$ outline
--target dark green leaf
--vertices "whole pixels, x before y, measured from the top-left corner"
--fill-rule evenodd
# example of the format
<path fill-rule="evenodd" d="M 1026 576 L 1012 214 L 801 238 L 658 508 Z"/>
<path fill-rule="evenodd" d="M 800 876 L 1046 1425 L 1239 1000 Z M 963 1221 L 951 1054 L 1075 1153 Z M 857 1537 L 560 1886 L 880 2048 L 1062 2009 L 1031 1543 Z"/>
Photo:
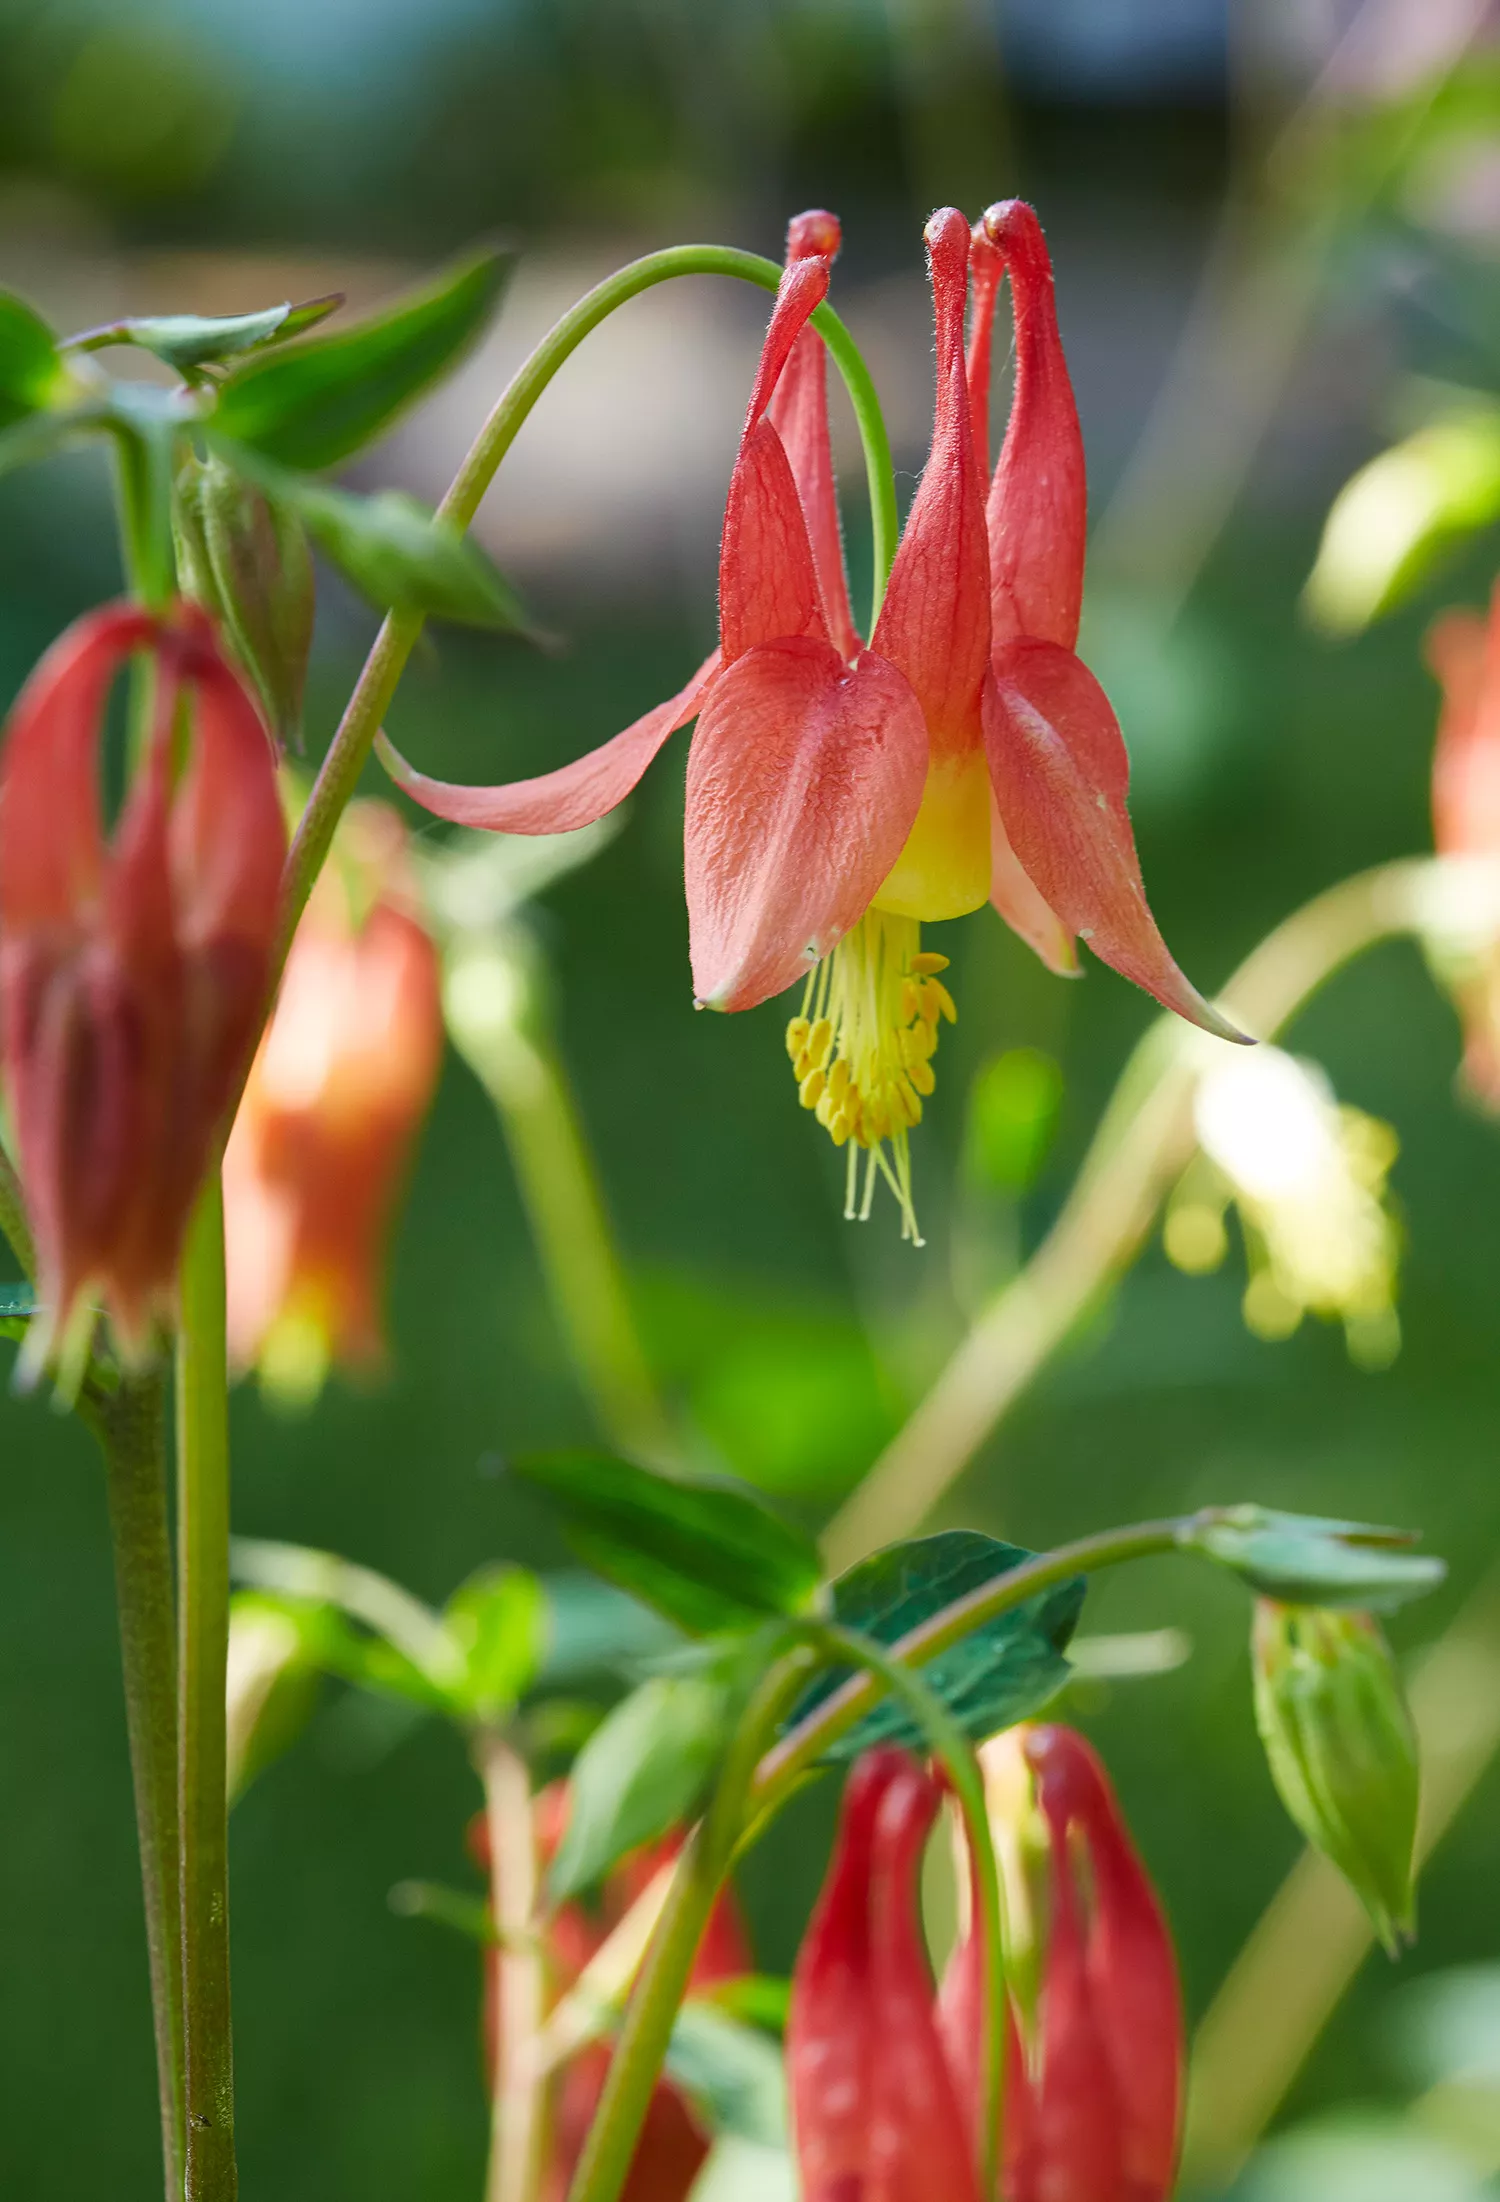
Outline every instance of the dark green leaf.
<path fill-rule="evenodd" d="M 455 1694 L 480 1720 L 496 1721 L 508 1715 L 531 1684 L 540 1665 L 547 1621 L 546 1599 L 538 1579 L 524 1568 L 495 1566 L 476 1573 L 452 1597 L 443 1613 L 448 1629 L 465 1660 L 465 1676 Z"/>
<path fill-rule="evenodd" d="M 1297 1515 L 1248 1505 L 1209 1510 L 1195 1518 L 1181 1541 L 1235 1572 L 1251 1588 L 1286 1603 L 1390 1610 L 1439 1586 L 1447 1572 L 1443 1560 L 1411 1551 L 1415 1533 L 1334 1519 Z"/>
<path fill-rule="evenodd" d="M 1022 1606 L 980 1626 L 920 1670 L 971 1739 L 981 1740 L 1036 1713 L 1070 1678 L 1064 1654 L 1082 1609 L 1086 1585 L 1079 1577 L 1029 1598 Z M 950 1604 L 1036 1556 L 1030 1552 L 972 1531 L 954 1530 L 896 1545 L 871 1555 L 831 1585 L 835 1621 L 888 1646 Z M 886 1699 L 828 1750 L 831 1760 L 846 1761 L 878 1742 L 920 1747 L 926 1741 L 906 1707 Z M 809 1686 L 785 1724 L 793 1728 L 847 1680 L 851 1669 L 828 1669 Z"/>
<path fill-rule="evenodd" d="M 0 1336 L 17 1339 L 24 1336 L 29 1319 L 40 1311 L 31 1286 L 24 1282 L 0 1282 Z"/>
<path fill-rule="evenodd" d="M 654 1658 L 681 1642 L 681 1636 L 654 1610 L 596 1575 L 570 1572 L 550 1575 L 542 1580 L 549 1613 L 543 1662 L 536 1682 L 539 1689 L 569 1688 L 590 1676 L 639 1672 L 641 1662 Z"/>
<path fill-rule="evenodd" d="M 298 305 L 288 302 L 244 315 L 213 317 L 182 315 L 125 318 L 87 331 L 69 340 L 68 349 L 91 351 L 122 343 L 146 350 L 181 373 L 238 356 L 299 334 L 323 320 L 343 303 L 342 294 L 331 294 Z"/>
<path fill-rule="evenodd" d="M 619 1704 L 592 1735 L 574 1763 L 570 1784 L 571 1804 L 567 1829 L 549 1874 L 549 1891 L 558 1902 L 600 1881 L 620 1858 L 690 1818 L 700 1801 L 726 1742 L 731 1694 L 721 1679 L 702 1675 L 652 1677 Z"/>
<path fill-rule="evenodd" d="M 67 376 L 59 357 L 52 331 L 27 303 L 13 293 L 0 290 L 0 430 L 54 403 Z"/>
<path fill-rule="evenodd" d="M 812 1540 L 773 1511 L 756 1492 L 727 1478 L 671 1478 L 610 1456 L 574 1451 L 531 1456 L 515 1462 L 515 1471 L 547 1494 L 561 1512 L 572 1544 L 584 1562 L 652 1604 L 692 1634 L 739 1628 L 766 1614 L 806 1613 L 815 1604 L 822 1573 Z"/>
<path fill-rule="evenodd" d="M 365 498 L 311 484 L 300 484 L 289 493 L 311 536 L 379 610 L 397 606 L 460 624 L 517 633 L 534 631 L 520 598 L 476 541 L 439 519 L 420 501 L 402 492 L 387 491 Z"/>
<path fill-rule="evenodd" d="M 432 285 L 412 292 L 358 325 L 280 347 L 232 372 L 221 390 L 217 419 L 222 432 L 288 466 L 315 471 L 338 464 L 375 437 L 428 386 L 452 368 L 480 334 L 496 308 L 511 270 L 512 255 L 487 249 L 463 261 Z"/>

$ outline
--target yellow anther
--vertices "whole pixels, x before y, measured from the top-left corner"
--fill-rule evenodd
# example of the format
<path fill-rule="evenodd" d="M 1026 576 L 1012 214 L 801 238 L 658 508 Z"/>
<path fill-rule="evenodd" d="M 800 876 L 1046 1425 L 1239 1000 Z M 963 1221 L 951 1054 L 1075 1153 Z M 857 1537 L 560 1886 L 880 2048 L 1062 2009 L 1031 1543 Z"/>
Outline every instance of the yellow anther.
<path fill-rule="evenodd" d="M 907 1075 L 910 1082 L 921 1096 L 929 1096 L 935 1091 L 936 1079 L 930 1063 L 918 1059 L 908 1065 Z"/>
<path fill-rule="evenodd" d="M 800 1083 L 799 1092 L 800 1106 L 809 1111 L 815 1109 L 823 1093 L 826 1082 L 823 1071 L 814 1068 Z"/>
<path fill-rule="evenodd" d="M 829 1133 L 836 1148 L 841 1148 L 849 1141 L 853 1127 L 846 1111 L 840 1110 L 833 1117 L 828 1127 Z"/>
<path fill-rule="evenodd" d="M 833 1031 L 831 1021 L 826 1017 L 822 1017 L 812 1026 L 807 1042 L 807 1052 L 816 1067 L 825 1068 L 832 1047 Z"/>
<path fill-rule="evenodd" d="M 941 980 L 935 978 L 928 981 L 928 998 L 935 998 L 942 1015 L 949 1023 L 957 1024 L 957 1008 L 951 995 Z"/>
<path fill-rule="evenodd" d="M 814 1067 L 811 1055 L 805 1050 L 793 1060 L 793 1073 L 799 1084 L 807 1077 Z"/>
<path fill-rule="evenodd" d="M 910 960 L 908 968 L 912 974 L 919 976 L 930 976 L 941 972 L 949 967 L 950 959 L 936 952 L 924 951 L 913 956 Z"/>
<path fill-rule="evenodd" d="M 837 1105 L 835 1097 L 825 1088 L 817 1103 L 815 1112 L 817 1120 L 825 1129 L 829 1128 Z"/>
<path fill-rule="evenodd" d="M 841 1056 L 834 1061 L 828 1074 L 828 1089 L 837 1101 L 841 1101 L 851 1085 L 851 1069 L 847 1057 Z"/>
<path fill-rule="evenodd" d="M 903 980 L 901 992 L 901 1013 L 903 1021 L 908 1023 L 919 1015 L 921 1007 L 920 990 L 914 981 L 909 978 Z"/>
<path fill-rule="evenodd" d="M 893 1117 L 899 1109 L 909 1128 L 914 1128 L 921 1120 L 923 1114 L 921 1099 L 907 1078 L 903 1076 L 892 1083 L 891 1104 Z"/>
<path fill-rule="evenodd" d="M 786 1028 L 785 1041 L 788 1054 L 795 1063 L 804 1049 L 810 1030 L 809 1020 L 800 1016 L 791 1019 Z"/>

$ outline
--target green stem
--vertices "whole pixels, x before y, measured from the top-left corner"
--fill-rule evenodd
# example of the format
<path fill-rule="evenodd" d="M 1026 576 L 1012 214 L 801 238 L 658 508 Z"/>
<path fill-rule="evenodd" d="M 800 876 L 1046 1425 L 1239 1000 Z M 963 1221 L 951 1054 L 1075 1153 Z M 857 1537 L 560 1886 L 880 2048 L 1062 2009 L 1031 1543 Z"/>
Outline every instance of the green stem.
<path fill-rule="evenodd" d="M 529 1771 L 523 1758 L 499 1730 L 483 1728 L 474 1739 L 474 1762 L 483 1786 L 490 1855 L 491 1913 L 498 1949 L 486 1962 L 495 1966 L 498 1984 L 490 2150 L 484 2202 L 534 2202 L 544 2167 L 546 2131 L 546 2086 L 534 2052 L 547 2005 L 545 1956 L 537 1938 L 538 1868 Z"/>
<path fill-rule="evenodd" d="M 497 469 L 546 386 L 578 345 L 616 308 L 662 281 L 685 275 L 717 274 L 746 280 L 774 293 L 783 271 L 769 259 L 726 247 L 692 244 L 647 255 L 603 280 L 558 321 L 518 371 L 493 408 L 437 511 L 460 530 L 469 527 Z M 337 822 L 353 793 L 423 623 L 422 615 L 397 609 L 387 614 L 320 771 L 288 857 L 276 969 L 280 970 L 311 888 L 327 855 Z M 811 316 L 848 388 L 863 446 L 871 506 L 875 580 L 872 630 L 895 553 L 899 527 L 890 447 L 874 383 L 847 329 L 826 302 Z"/>
<path fill-rule="evenodd" d="M 1129 1060 L 1075 1183 L 1054 1225 L 1023 1269 L 985 1306 L 928 1393 L 824 1534 L 824 1552 L 831 1572 L 838 1572 L 878 1546 L 912 1533 L 1100 1294 L 1130 1266 L 1150 1230 L 1160 1201 L 1194 1151 L 1191 1101 L 1204 1043 L 1175 1017 L 1154 1022 Z M 1243 1028 L 1266 1040 L 1275 1036 L 1343 965 L 1383 939 L 1428 929 L 1461 868 L 1452 860 L 1406 859 L 1356 876 L 1322 893 L 1282 922 L 1247 958 L 1217 999 Z"/>
<path fill-rule="evenodd" d="M 5 1152 L 0 1148 L 0 1231 L 9 1243 L 26 1277 L 33 1282 L 36 1276 L 36 1253 L 23 1193 L 18 1176 Z"/>
<path fill-rule="evenodd" d="M 985 2195 L 997 2195 L 1005 2096 L 1006 1984 L 1001 1887 L 983 1779 L 974 1748 L 941 1697 L 888 1650 L 857 1632 L 829 1624 L 814 1624 L 809 1639 L 838 1664 L 855 1664 L 880 1680 L 890 1694 L 905 1703 L 943 1764 L 964 1816 L 985 1959 L 984 2037 L 980 2068 L 986 2079 L 980 2130 L 983 2152 L 980 2192 Z"/>
<path fill-rule="evenodd" d="M 569 2190 L 568 2202 L 617 2202 L 631 2165 L 650 2099 L 665 2059 L 675 2019 L 687 1989 L 698 1947 L 727 1873 L 744 1824 L 757 1758 L 789 1702 L 804 1684 L 816 1658 L 808 1649 L 800 1648 L 772 1664 L 758 1688 L 729 1749 L 706 1819 L 690 1836 L 680 1856 L 672 1885 L 635 1985 L 596 2114 Z"/>
<path fill-rule="evenodd" d="M 237 2186 L 234 2146 L 227 1869 L 226 1741 L 226 1671 L 229 1605 L 229 1471 L 222 1192 L 216 1176 L 205 1187 L 191 1223 L 181 1273 L 181 1321 L 177 1351 L 177 1395 L 181 1672 L 179 1767 L 182 1855 L 182 1919 L 187 2111 L 185 2202 L 234 2202 Z"/>
<path fill-rule="evenodd" d="M 106 1466 L 130 1755 L 144 1898 L 159 2085 L 166 2202 L 182 2202 L 184 2132 L 183 2023 L 180 1947 L 180 1875 L 176 1751 L 176 1657 L 169 1525 L 164 1379 L 154 1375 L 124 1381 L 111 1394 L 87 1394 L 79 1408 L 99 1439 Z"/>

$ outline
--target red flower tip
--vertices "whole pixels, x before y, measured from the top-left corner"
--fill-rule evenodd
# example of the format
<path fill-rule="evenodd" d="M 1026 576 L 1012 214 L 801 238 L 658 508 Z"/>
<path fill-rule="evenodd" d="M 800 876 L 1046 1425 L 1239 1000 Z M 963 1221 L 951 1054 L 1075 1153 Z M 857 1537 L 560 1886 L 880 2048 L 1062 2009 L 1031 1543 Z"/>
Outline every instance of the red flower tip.
<path fill-rule="evenodd" d="M 838 255 L 842 242 L 841 223 L 837 216 L 825 209 L 810 209 L 792 218 L 788 225 L 786 255 L 788 262 L 811 257 L 832 259 Z"/>

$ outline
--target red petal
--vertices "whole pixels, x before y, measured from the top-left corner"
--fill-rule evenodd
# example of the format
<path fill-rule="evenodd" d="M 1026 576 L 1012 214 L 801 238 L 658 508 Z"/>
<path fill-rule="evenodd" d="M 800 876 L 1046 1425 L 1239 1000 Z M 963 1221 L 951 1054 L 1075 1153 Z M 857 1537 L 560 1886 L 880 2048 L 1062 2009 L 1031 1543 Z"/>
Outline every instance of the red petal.
<path fill-rule="evenodd" d="M 1056 975 L 1067 977 L 1081 976 L 1073 936 L 1047 904 L 1020 863 L 1009 841 L 991 788 L 991 904 L 1010 927 Z"/>
<path fill-rule="evenodd" d="M 793 346 L 809 317 L 827 294 L 832 256 L 821 252 L 798 251 L 799 240 L 795 230 L 789 241 L 792 256 L 784 269 L 762 350 L 746 414 L 744 435 L 747 439 L 766 412 Z"/>
<path fill-rule="evenodd" d="M 721 541 L 719 593 L 721 651 L 726 668 L 747 649 L 784 638 L 808 636 L 827 639 L 817 568 L 806 520 L 786 450 L 770 421 L 764 418 L 746 433 L 731 479 Z"/>
<path fill-rule="evenodd" d="M 786 2039 L 787 2077 L 803 2202 L 864 2202 L 867 2165 L 873 2013 L 871 2004 L 870 1885 L 876 1816 L 886 1791 L 911 1763 L 897 1750 L 883 1749 L 865 1753 L 854 1766 L 845 1790 L 834 1856 L 795 1965 Z"/>
<path fill-rule="evenodd" d="M 458 825 L 529 835 L 565 832 L 593 822 L 617 806 L 634 788 L 665 741 L 697 713 L 721 662 L 717 651 L 706 660 L 683 690 L 581 759 L 545 775 L 497 786 L 464 786 L 428 777 L 409 764 L 382 734 L 376 743 L 383 765 L 399 787 L 430 813 Z"/>
<path fill-rule="evenodd" d="M 919 705 L 898 673 L 870 651 L 848 669 L 828 642 L 788 640 L 752 650 L 721 674 L 705 704 L 689 758 L 686 794 L 685 868 L 695 992 L 699 1000 L 729 1011 L 752 1007 L 801 977 L 857 923 L 897 858 L 918 812 L 926 770 L 926 733 Z"/>
<path fill-rule="evenodd" d="M 937 2009 L 939 2030 L 960 2103 L 968 2114 L 971 2142 L 977 2163 L 983 2158 L 985 2094 L 981 2057 L 984 2040 L 984 1975 L 982 1938 L 976 1930 L 979 1909 L 971 1865 L 970 1926 L 951 1955 L 941 1983 Z M 1013 2002 L 1007 1997 L 1004 2083 L 1002 2192 L 1007 2196 L 1032 2147 L 1035 2114 L 1033 2091 Z"/>
<path fill-rule="evenodd" d="M 1124 2194 L 1130 2202 L 1166 2202 L 1174 2187 L 1180 2127 L 1185 2044 L 1181 1995 L 1169 1931 L 1150 1881 L 1133 1847 L 1103 1766 L 1084 1738 L 1067 1729 L 1043 1727 L 1028 1737 L 1027 1756 L 1037 1773 L 1043 1807 L 1064 1815 L 1086 1842 L 1090 1859 L 1094 1916 L 1086 1954 L 1091 2006 L 1112 2069 L 1119 2108 Z"/>
<path fill-rule="evenodd" d="M 769 418 L 783 442 L 807 523 L 829 636 L 842 657 L 853 659 L 860 646 L 850 610 L 828 421 L 826 348 L 816 332 L 806 327 L 797 338 L 769 409 Z"/>
<path fill-rule="evenodd" d="M 979 221 L 971 230 L 969 267 L 971 291 L 970 332 L 965 365 L 971 416 L 971 431 L 977 463 L 986 472 L 989 464 L 989 429 L 994 317 L 999 287 L 1006 269 L 1003 256 Z"/>
<path fill-rule="evenodd" d="M 1440 854 L 1500 855 L 1500 587 L 1498 583 L 1488 618 L 1470 611 L 1451 612 L 1435 623 L 1426 640 L 1425 656 L 1443 686 L 1444 695 L 1433 760 L 1432 798 L 1435 846 Z"/>
<path fill-rule="evenodd" d="M 871 1968 L 869 1997 L 872 2023 L 868 2144 L 869 2194 L 886 2202 L 980 2202 L 969 2129 L 938 2030 L 932 1981 L 920 1926 L 919 1897 L 922 1854 L 940 1802 L 939 1787 L 917 1765 L 907 1763 L 887 1788 L 876 1821 L 870 1893 Z"/>
<path fill-rule="evenodd" d="M 980 739 L 979 700 L 989 656 L 988 558 L 983 509 L 983 481 L 973 444 L 963 352 L 963 325 L 970 233 L 963 216 L 950 208 L 932 218 L 927 227 L 937 335 L 937 392 L 932 449 L 901 539 L 872 645 L 904 674 L 923 707 L 935 756 L 977 749 Z"/>
<path fill-rule="evenodd" d="M 1128 758 L 1114 713 L 1096 679 L 1072 652 L 1050 642 L 1023 638 L 996 653 L 994 681 L 985 694 L 985 739 L 993 785 L 1010 843 L 1036 888 L 1067 929 L 1089 943 L 1095 954 L 1171 1009 L 1223 1039 L 1242 1040 L 1243 1036 L 1192 988 L 1170 955 L 1147 906 L 1126 805 Z"/>
<path fill-rule="evenodd" d="M 136 605 L 104 607 L 70 626 L 37 664 L 13 707 L 0 760 L 0 924 L 9 930 L 40 924 L 65 924 L 98 895 L 105 861 L 95 753 L 109 686 L 127 655 L 153 638 L 158 623 Z"/>
<path fill-rule="evenodd" d="M 285 820 L 277 784 L 275 752 L 257 708 L 241 681 L 216 650 L 199 648 L 185 664 L 195 691 L 194 737 L 190 762 L 172 805 L 171 856 L 181 939 L 187 949 L 230 937 L 253 942 L 258 951 L 268 952 L 273 911 L 287 848 Z"/>
<path fill-rule="evenodd" d="M 1034 211 L 1022 201 L 1008 201 L 988 210 L 983 226 L 1004 256 L 1010 276 L 1015 326 L 1015 387 L 1007 433 L 990 489 L 987 508 L 992 584 L 992 627 L 996 648 L 1018 636 L 1035 636 L 1072 650 L 1077 638 L 1083 586 L 1087 500 L 1084 450 L 1074 397 L 1057 323 L 1051 261 Z"/>

